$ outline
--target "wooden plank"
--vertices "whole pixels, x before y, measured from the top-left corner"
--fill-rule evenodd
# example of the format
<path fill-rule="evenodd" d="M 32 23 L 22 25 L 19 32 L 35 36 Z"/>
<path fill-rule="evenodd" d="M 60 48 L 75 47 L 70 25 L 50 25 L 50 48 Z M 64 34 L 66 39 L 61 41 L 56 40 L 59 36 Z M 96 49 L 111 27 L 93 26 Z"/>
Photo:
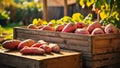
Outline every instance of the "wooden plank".
<path fill-rule="evenodd" d="M 91 36 L 87 35 L 83 35 L 72 33 L 59 33 L 59 36 L 63 38 L 67 38 L 74 39 L 78 40 L 76 39 L 81 40 L 90 40 L 91 38 Z"/>
<path fill-rule="evenodd" d="M 104 66 L 108 66 L 114 64 L 116 64 L 116 61 L 119 59 L 112 59 L 110 60 L 98 61 L 92 61 L 92 68 L 95 68 Z"/>
<path fill-rule="evenodd" d="M 120 34 L 104 34 L 102 35 L 94 35 L 92 36 L 94 40 L 95 39 L 106 39 L 119 38 L 120 40 Z"/>
<path fill-rule="evenodd" d="M 103 54 L 93 55 L 92 58 L 93 61 L 102 60 L 107 60 L 116 58 L 118 53 L 105 53 L 107 54 Z"/>
<path fill-rule="evenodd" d="M 71 50 L 81 52 L 84 54 L 91 54 L 91 49 L 87 47 L 82 47 L 74 45 L 69 45 L 63 44 L 59 44 L 61 48 Z"/>
<path fill-rule="evenodd" d="M 110 44 L 110 40 L 108 39 L 93 39 L 93 49 L 102 48 L 111 47 Z"/>
<path fill-rule="evenodd" d="M 105 47 L 107 48 L 103 48 L 93 49 L 92 55 L 93 53 L 93 55 L 96 54 L 101 54 L 110 53 L 114 52 L 114 48 L 112 47 Z"/>
<path fill-rule="evenodd" d="M 81 46 L 84 47 L 92 47 L 90 46 L 89 46 L 89 42 L 85 40 L 81 40 L 71 39 L 66 39 L 66 44 L 69 45 Z"/>
<path fill-rule="evenodd" d="M 43 35 L 50 36 L 60 36 L 56 34 L 58 33 L 56 33 L 52 31 L 40 30 L 33 29 L 29 29 L 25 28 L 16 27 L 13 29 L 16 29 L 16 32 L 21 33 L 22 33 L 26 34 L 24 33 L 31 34 Z"/>
<path fill-rule="evenodd" d="M 48 21 L 48 11 L 47 4 L 47 0 L 43 0 L 43 16 L 44 20 Z"/>

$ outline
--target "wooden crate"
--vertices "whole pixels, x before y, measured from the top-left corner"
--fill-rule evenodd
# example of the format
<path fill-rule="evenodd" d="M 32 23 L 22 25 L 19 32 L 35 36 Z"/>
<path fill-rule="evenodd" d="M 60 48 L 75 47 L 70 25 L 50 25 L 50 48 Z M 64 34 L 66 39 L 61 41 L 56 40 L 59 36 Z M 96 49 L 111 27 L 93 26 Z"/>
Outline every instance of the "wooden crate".
<path fill-rule="evenodd" d="M 80 52 L 82 52 L 83 66 L 85 68 L 103 68 L 107 67 L 106 68 L 112 65 L 115 66 L 116 64 L 120 64 L 120 57 L 118 56 L 120 52 L 120 34 L 114 34 L 98 35 L 93 35 L 95 36 L 87 35 L 81 35 L 70 33 L 53 32 L 48 31 L 38 30 L 28 29 L 20 27 L 16 27 L 15 29 L 14 27 L 14 38 L 17 39 L 23 40 L 26 39 L 31 38 L 37 41 L 41 39 L 47 41 L 47 42 L 51 42 L 55 43 L 54 42 L 59 44 L 61 48 L 72 50 Z"/>
<path fill-rule="evenodd" d="M 81 55 L 80 53 L 67 50 L 62 50 L 60 54 L 56 53 L 47 54 L 43 55 L 22 55 L 20 52 L 16 51 L 9 51 L 9 52 L 4 50 L 0 50 L 0 68 L 81 68 L 81 62 L 80 57 L 81 59 Z"/>

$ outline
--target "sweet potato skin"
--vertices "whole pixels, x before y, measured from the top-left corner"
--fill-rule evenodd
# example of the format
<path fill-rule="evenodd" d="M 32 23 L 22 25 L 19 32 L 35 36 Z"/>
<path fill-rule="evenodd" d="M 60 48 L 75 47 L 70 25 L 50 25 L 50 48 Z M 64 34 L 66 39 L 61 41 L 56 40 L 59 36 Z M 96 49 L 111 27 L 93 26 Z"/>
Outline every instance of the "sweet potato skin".
<path fill-rule="evenodd" d="M 110 34 L 114 33 L 114 34 L 118 33 L 117 28 L 112 24 L 108 24 L 105 28 L 104 30 L 106 34 Z"/>
<path fill-rule="evenodd" d="M 104 31 L 100 28 L 96 28 L 92 31 L 91 35 L 93 35 L 104 34 Z"/>
<path fill-rule="evenodd" d="M 89 31 L 85 29 L 84 29 L 79 28 L 75 30 L 75 33 L 78 34 L 87 34 L 88 36 L 89 32 Z"/>
<path fill-rule="evenodd" d="M 18 45 L 18 48 L 19 50 L 26 46 L 31 47 L 34 43 L 35 45 L 35 41 L 31 39 L 27 39 L 23 41 Z"/>
<path fill-rule="evenodd" d="M 21 41 L 19 40 L 8 40 L 4 42 L 3 41 L 2 46 L 7 49 L 12 49 L 10 50 L 14 49 L 18 49 L 17 48 Z"/>
<path fill-rule="evenodd" d="M 43 49 L 44 49 L 46 53 L 51 53 L 52 51 L 52 50 L 48 45 L 44 44 L 39 47 Z"/>
<path fill-rule="evenodd" d="M 60 53 L 60 49 L 61 50 L 58 44 L 50 43 L 49 46 L 52 50 L 52 52 L 59 53 Z"/>
<path fill-rule="evenodd" d="M 95 28 L 101 28 L 101 24 L 97 21 L 94 22 L 88 26 L 87 30 L 91 33 Z"/>
<path fill-rule="evenodd" d="M 37 47 L 30 47 L 26 46 L 20 50 L 20 53 L 25 54 L 34 54 L 41 55 L 45 53 L 46 52 L 42 49 Z"/>

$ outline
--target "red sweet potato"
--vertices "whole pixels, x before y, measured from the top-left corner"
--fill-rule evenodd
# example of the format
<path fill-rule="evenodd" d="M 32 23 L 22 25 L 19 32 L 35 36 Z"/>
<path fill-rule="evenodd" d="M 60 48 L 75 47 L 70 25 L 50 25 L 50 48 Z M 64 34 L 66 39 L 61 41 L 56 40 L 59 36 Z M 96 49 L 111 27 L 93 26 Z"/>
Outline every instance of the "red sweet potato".
<path fill-rule="evenodd" d="M 43 40 L 39 40 L 38 43 L 43 44 L 48 44 L 48 42 L 46 42 Z"/>
<path fill-rule="evenodd" d="M 74 32 L 75 28 L 76 30 L 75 24 L 71 23 L 68 23 L 68 25 L 67 23 L 61 32 L 68 32 L 69 33 Z"/>
<path fill-rule="evenodd" d="M 79 28 L 75 30 L 75 33 L 78 34 L 89 34 L 89 31 L 85 29 L 84 29 Z"/>
<path fill-rule="evenodd" d="M 36 43 L 31 46 L 32 47 L 41 47 L 39 46 L 44 45 L 40 43 Z"/>
<path fill-rule="evenodd" d="M 117 28 L 112 24 L 108 24 L 105 28 L 105 30 L 104 30 L 106 34 L 118 33 Z"/>
<path fill-rule="evenodd" d="M 20 50 L 20 53 L 25 54 L 40 54 L 40 55 L 45 53 L 46 52 L 42 49 L 37 47 L 30 47 L 26 46 Z"/>
<path fill-rule="evenodd" d="M 31 24 L 26 27 L 32 29 L 37 29 L 37 27 L 33 24 Z"/>
<path fill-rule="evenodd" d="M 65 26 L 65 24 L 61 25 L 59 25 L 57 26 L 55 31 L 57 31 L 61 32 Z"/>
<path fill-rule="evenodd" d="M 60 53 L 58 52 L 60 52 L 60 48 L 58 44 L 50 43 L 49 46 L 52 50 L 52 52 Z"/>
<path fill-rule="evenodd" d="M 103 34 L 104 34 L 104 31 L 100 28 L 96 28 L 92 31 L 91 35 Z"/>
<path fill-rule="evenodd" d="M 88 26 L 87 30 L 91 33 L 95 28 L 101 28 L 101 24 L 97 21 L 94 22 Z"/>
<path fill-rule="evenodd" d="M 75 25 L 76 28 L 81 28 L 89 26 L 88 25 L 82 22 L 77 22 Z"/>
<path fill-rule="evenodd" d="M 31 39 L 27 39 L 23 41 L 18 45 L 18 49 L 21 49 L 26 46 L 31 47 L 34 43 L 35 45 L 35 41 Z"/>
<path fill-rule="evenodd" d="M 46 30 L 51 31 L 55 31 L 55 29 L 53 27 L 49 26 L 43 26 L 45 27 L 41 28 L 41 30 Z"/>
<path fill-rule="evenodd" d="M 44 44 L 39 47 L 43 49 L 44 49 L 46 53 L 51 53 L 52 51 L 52 50 L 48 45 Z"/>
<path fill-rule="evenodd" d="M 4 48 L 9 49 L 17 49 L 18 46 L 21 41 L 17 40 L 8 40 L 4 42 L 3 41 L 2 45 Z"/>

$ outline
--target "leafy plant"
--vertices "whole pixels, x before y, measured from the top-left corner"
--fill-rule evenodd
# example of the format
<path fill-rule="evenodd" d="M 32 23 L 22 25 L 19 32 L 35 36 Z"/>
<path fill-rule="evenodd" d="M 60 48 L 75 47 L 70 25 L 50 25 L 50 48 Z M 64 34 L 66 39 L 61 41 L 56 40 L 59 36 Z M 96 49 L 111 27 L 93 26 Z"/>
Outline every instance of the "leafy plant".
<path fill-rule="evenodd" d="M 98 16 L 98 20 L 100 16 L 101 22 L 103 25 L 107 25 L 108 23 L 112 23 L 116 26 L 120 28 L 120 1 L 118 0 L 77 0 L 77 4 L 78 2 L 84 9 L 84 7 L 88 7 L 93 6 L 93 9 L 91 10 L 95 11 L 95 12 Z"/>
<path fill-rule="evenodd" d="M 3 10 L 0 10 L 0 20 L 5 20 L 9 19 L 9 13 L 8 15 L 7 11 Z"/>

